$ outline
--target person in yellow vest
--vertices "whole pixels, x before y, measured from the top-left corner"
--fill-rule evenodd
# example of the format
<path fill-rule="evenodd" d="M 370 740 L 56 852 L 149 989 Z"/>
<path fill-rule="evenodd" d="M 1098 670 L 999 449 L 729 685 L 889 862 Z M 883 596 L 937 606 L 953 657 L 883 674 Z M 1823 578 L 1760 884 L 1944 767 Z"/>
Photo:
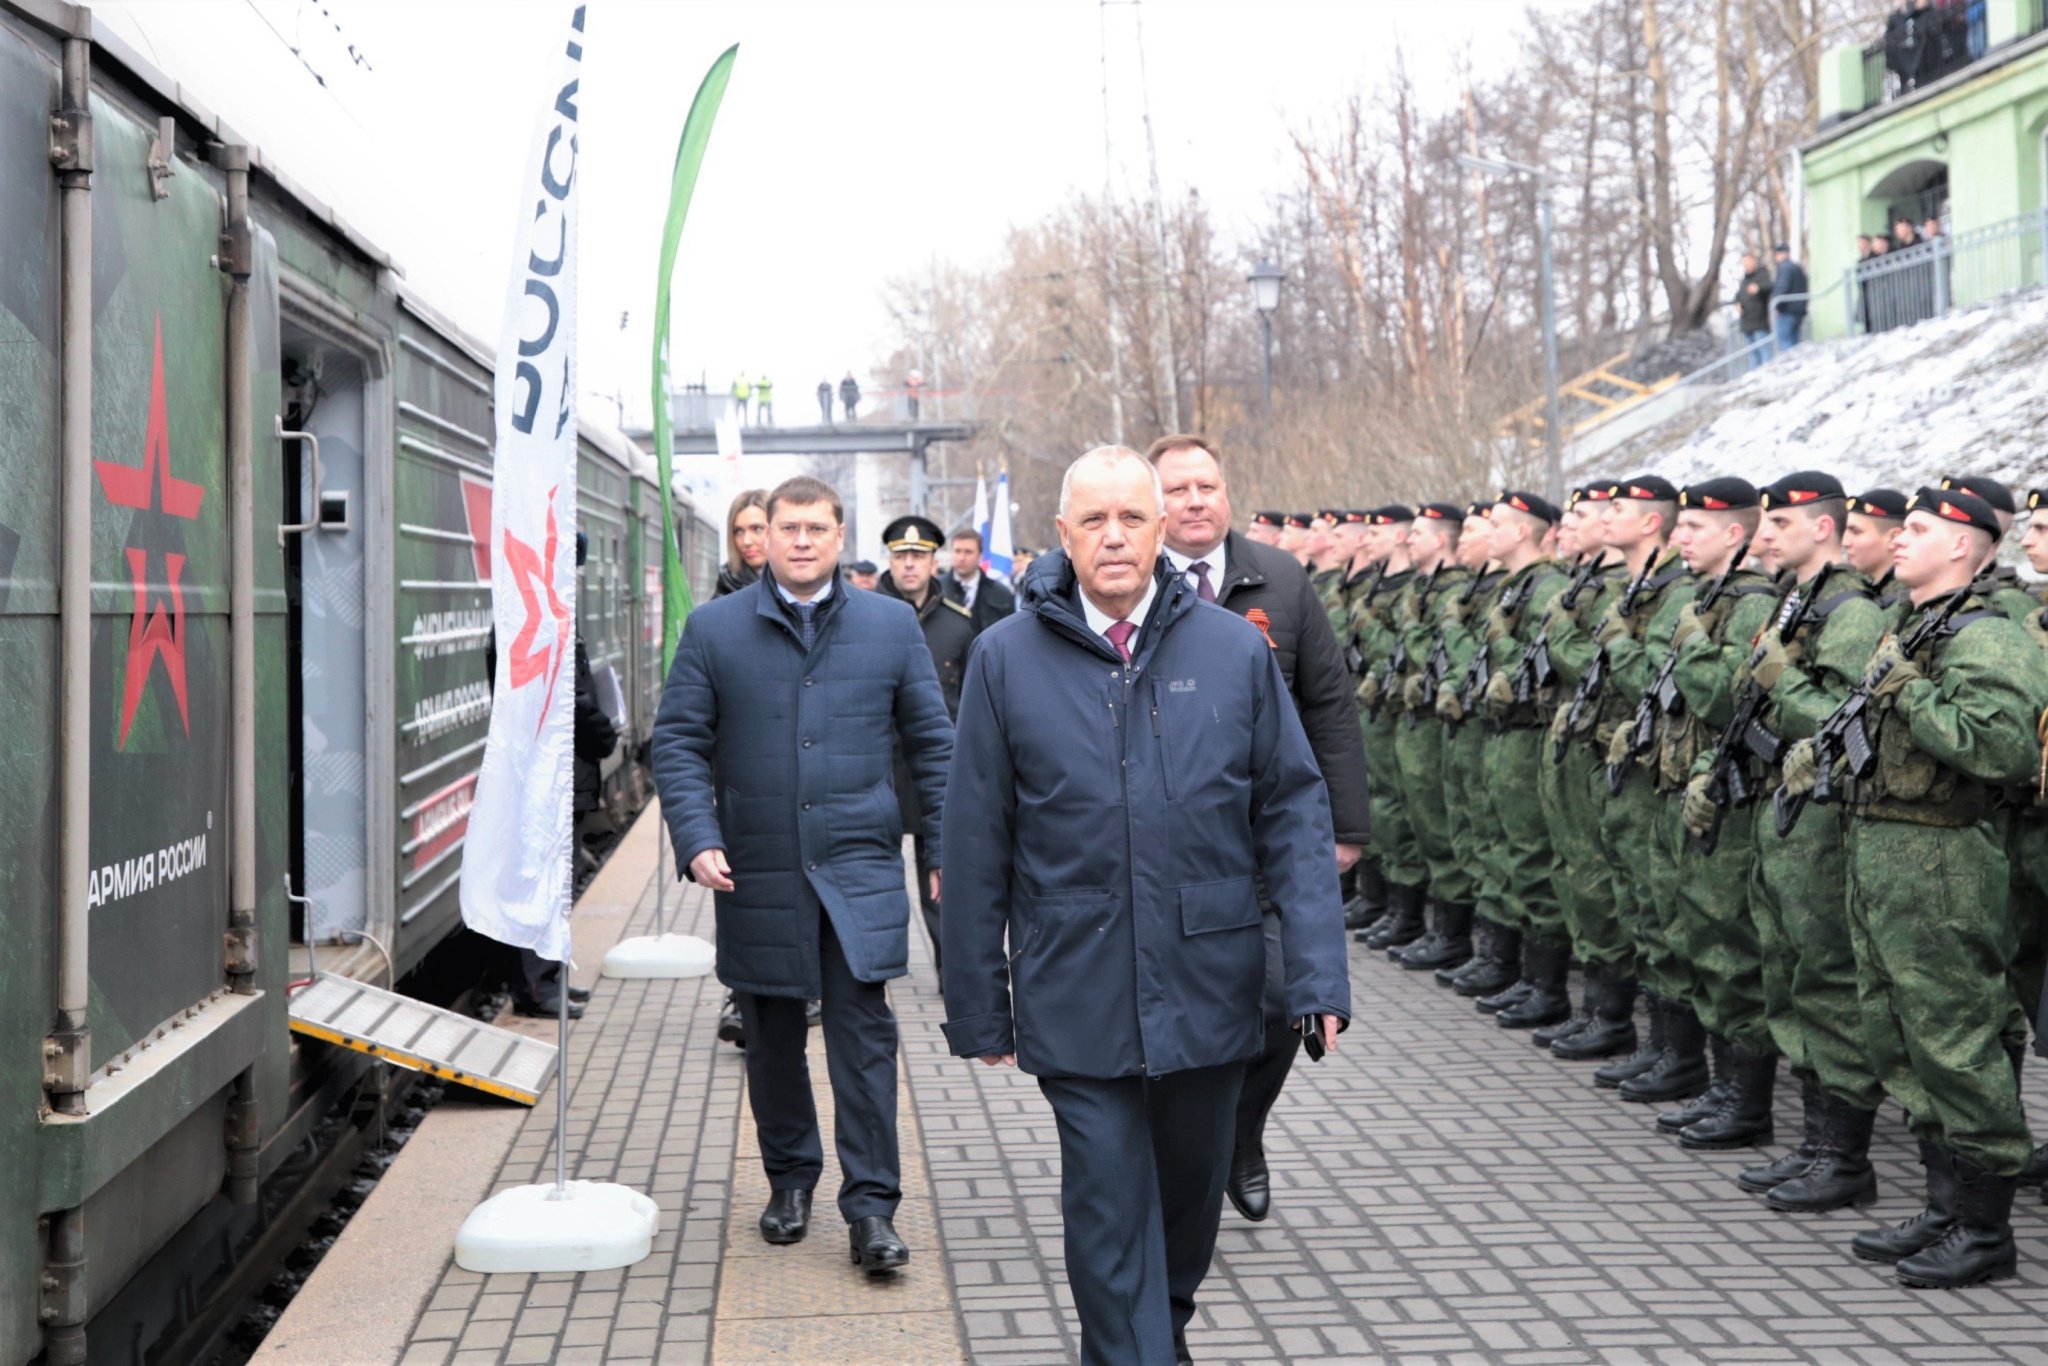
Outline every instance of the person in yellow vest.
<path fill-rule="evenodd" d="M 773 425 L 773 387 L 771 379 L 764 373 L 754 384 L 755 421 L 754 425 L 763 427 Z"/>
<path fill-rule="evenodd" d="M 752 384 L 743 372 L 736 376 L 732 384 L 731 394 L 739 420 L 744 426 L 749 420 L 749 405 L 752 394 Z"/>

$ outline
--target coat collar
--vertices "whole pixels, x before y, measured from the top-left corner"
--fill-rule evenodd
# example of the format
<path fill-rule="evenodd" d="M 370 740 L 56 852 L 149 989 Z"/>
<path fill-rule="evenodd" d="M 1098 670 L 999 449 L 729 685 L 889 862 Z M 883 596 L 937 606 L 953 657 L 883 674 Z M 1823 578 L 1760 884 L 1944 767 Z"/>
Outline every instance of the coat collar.
<path fill-rule="evenodd" d="M 744 591 L 755 593 L 755 609 L 759 615 L 776 623 L 789 633 L 801 647 L 801 627 L 795 608 L 784 600 L 775 583 L 771 570 L 764 568 L 756 582 Z M 842 611 L 842 604 L 851 598 L 853 591 L 843 584 L 837 584 L 819 605 L 815 620 L 818 639 L 822 639 L 826 627 Z"/>
<path fill-rule="evenodd" d="M 1032 612 L 1051 629 L 1112 662 L 1123 663 L 1106 638 L 1090 629 L 1080 602 L 1077 576 L 1063 551 L 1052 550 L 1034 560 L 1023 585 L 1020 610 Z M 1156 597 L 1132 649 L 1132 658 L 1141 664 L 1167 632 L 1199 602 L 1197 596 L 1181 574 L 1171 572 L 1162 553 L 1155 567 Z"/>
<path fill-rule="evenodd" d="M 1240 533 L 1233 530 L 1227 534 L 1225 544 L 1226 571 L 1224 579 L 1216 594 L 1216 600 L 1219 605 L 1227 601 L 1231 594 L 1239 588 L 1264 586 L 1268 577 L 1254 564 L 1250 544 Z"/>

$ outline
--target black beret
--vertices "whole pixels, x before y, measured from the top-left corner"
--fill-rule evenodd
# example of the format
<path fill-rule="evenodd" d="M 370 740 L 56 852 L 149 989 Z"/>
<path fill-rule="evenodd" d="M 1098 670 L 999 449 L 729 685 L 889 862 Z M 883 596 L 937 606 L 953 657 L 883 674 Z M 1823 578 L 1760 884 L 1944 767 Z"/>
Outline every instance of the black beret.
<path fill-rule="evenodd" d="M 1345 524 L 1362 525 L 1369 523 L 1372 516 L 1371 510 L 1363 509 L 1354 509 L 1345 511 L 1342 520 Z"/>
<path fill-rule="evenodd" d="M 1419 505 L 1416 509 L 1417 517 L 1435 520 L 1446 520 L 1462 522 L 1465 514 L 1460 504 L 1446 502 L 1432 502 Z"/>
<path fill-rule="evenodd" d="M 1539 495 L 1526 491 L 1503 489 L 1495 500 L 1499 504 L 1504 504 L 1549 524 L 1555 524 L 1561 517 L 1560 511 L 1553 503 Z"/>
<path fill-rule="evenodd" d="M 1253 513 L 1251 524 L 1272 527 L 1279 527 L 1285 519 L 1285 515 L 1278 512 L 1262 511 Z"/>
<path fill-rule="evenodd" d="M 1767 509 L 1791 506 L 1817 501 L 1846 498 L 1846 491 L 1838 479 L 1827 473 L 1816 471 L 1802 471 L 1789 474 L 1763 488 L 1760 493 L 1761 505 Z"/>
<path fill-rule="evenodd" d="M 1978 495 L 1963 490 L 1923 487 L 1914 496 L 1907 510 L 1927 512 L 1945 520 L 1968 524 L 1994 537 L 1999 536 L 2001 530 L 1992 505 Z"/>
<path fill-rule="evenodd" d="M 1714 511 L 1746 509 L 1758 506 L 1760 498 L 1755 487 L 1748 482 L 1739 478 L 1728 476 L 1703 481 L 1683 487 L 1678 494 L 1681 507 Z"/>
<path fill-rule="evenodd" d="M 1313 520 L 1312 514 L 1302 513 L 1287 513 L 1282 521 L 1285 527 L 1307 530 Z"/>
<path fill-rule="evenodd" d="M 1617 485 L 1612 480 L 1602 480 L 1584 485 L 1578 492 L 1582 499 L 1596 501 L 1608 501 L 1616 496 Z"/>
<path fill-rule="evenodd" d="M 1389 525 L 1414 521 L 1415 511 L 1407 505 L 1395 503 L 1387 505 L 1371 510 L 1368 515 L 1369 523 L 1373 525 Z"/>
<path fill-rule="evenodd" d="M 1321 509 L 1315 514 L 1317 519 L 1328 521 L 1333 524 L 1341 523 L 1345 517 L 1343 510 L 1333 509 Z"/>
<path fill-rule="evenodd" d="M 1959 491 L 1975 496 L 1996 511 L 2011 515 L 2017 514 L 2017 507 L 2010 488 L 2001 482 L 1984 476 L 1945 476 L 1940 483 L 1942 490 Z"/>
<path fill-rule="evenodd" d="M 1614 498 L 1649 501 L 1678 502 L 1679 490 L 1667 480 L 1654 474 L 1639 474 L 1614 485 L 1611 494 Z"/>
<path fill-rule="evenodd" d="M 1490 518 L 1495 504 L 1482 502 L 1473 502 L 1466 506 L 1465 514 L 1467 518 L 1477 517 L 1484 518 Z"/>
<path fill-rule="evenodd" d="M 1903 519 L 1908 509 L 1909 497 L 1899 490 L 1883 487 L 1878 487 L 1863 492 L 1851 500 L 1851 511 L 1866 516 L 1893 519 Z"/>
<path fill-rule="evenodd" d="M 917 514 L 907 514 L 892 521 L 884 529 L 881 540 L 888 551 L 914 550 L 936 552 L 945 542 L 943 531 L 935 521 Z M 870 568 L 859 572 L 875 572 Z"/>
<path fill-rule="evenodd" d="M 2048 503 L 2048 490 L 2037 489 L 2029 492 L 2027 496 L 2027 508 L 2029 512 L 2036 511 L 2044 503 Z"/>

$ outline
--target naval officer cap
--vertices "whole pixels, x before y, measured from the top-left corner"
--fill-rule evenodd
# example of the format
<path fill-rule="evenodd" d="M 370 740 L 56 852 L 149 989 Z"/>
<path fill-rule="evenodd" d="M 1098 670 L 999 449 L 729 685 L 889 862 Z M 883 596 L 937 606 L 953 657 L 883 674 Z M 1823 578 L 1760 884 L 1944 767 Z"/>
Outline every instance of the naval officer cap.
<path fill-rule="evenodd" d="M 1757 489 L 1747 481 L 1731 476 L 1724 476 L 1685 486 L 1678 494 L 1680 507 L 1709 511 L 1730 511 L 1757 507 L 1760 503 Z"/>
<path fill-rule="evenodd" d="M 1531 491 L 1502 489 L 1495 501 L 1552 525 L 1560 521 L 1561 513 L 1557 506 L 1545 498 Z"/>
<path fill-rule="evenodd" d="M 1868 517 L 1892 520 L 1902 520 L 1906 514 L 1910 499 L 1903 491 L 1886 487 L 1876 487 L 1858 494 L 1851 501 L 1850 511 Z"/>
<path fill-rule="evenodd" d="M 1980 496 L 1957 489 L 1923 487 L 1914 496 L 1909 506 L 1909 512 L 1926 512 L 1946 521 L 1966 524 L 1983 531 L 1995 538 L 2000 535 L 2001 529 L 1993 506 Z"/>
<path fill-rule="evenodd" d="M 915 551 L 934 553 L 944 544 L 944 535 L 937 523 L 921 515 L 908 514 L 890 522 L 883 532 L 883 543 L 890 552 Z"/>
<path fill-rule="evenodd" d="M 1817 471 L 1802 471 L 1786 475 L 1760 490 L 1761 506 L 1767 510 L 1795 506 L 1819 501 L 1844 499 L 1847 495 L 1843 485 L 1832 475 Z"/>

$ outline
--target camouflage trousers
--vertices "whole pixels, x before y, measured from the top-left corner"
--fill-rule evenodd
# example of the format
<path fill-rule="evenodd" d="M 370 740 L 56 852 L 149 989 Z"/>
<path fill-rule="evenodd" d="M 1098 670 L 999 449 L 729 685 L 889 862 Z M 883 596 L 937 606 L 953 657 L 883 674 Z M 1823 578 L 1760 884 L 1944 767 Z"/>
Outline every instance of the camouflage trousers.
<path fill-rule="evenodd" d="M 1540 790 L 1541 747 L 1546 743 L 1545 731 L 1538 728 L 1514 728 L 1487 735 L 1484 750 L 1484 787 L 1499 829 L 1499 865 L 1502 882 L 1502 913 L 1497 919 L 1512 928 L 1548 939 L 1565 935 L 1564 918 L 1555 887 L 1556 862 Z"/>
<path fill-rule="evenodd" d="M 1568 742 L 1561 758 L 1556 753 L 1561 726 L 1554 725 L 1541 746 L 1540 792 L 1556 859 L 1555 884 L 1567 933 L 1579 960 L 1588 967 L 1626 967 L 1634 953 L 1617 915 L 1613 874 L 1600 840 L 1600 800 L 1606 796 L 1604 754 L 1596 756 L 1584 742 Z"/>
<path fill-rule="evenodd" d="M 1602 757 L 1595 769 L 1594 781 L 1600 785 L 1599 840 L 1610 867 L 1616 919 L 1629 950 L 1628 963 L 1646 988 L 1677 999 L 1677 994 L 1659 973 L 1667 967 L 1669 955 L 1663 939 L 1653 882 L 1657 863 L 1658 819 L 1665 803 L 1653 792 L 1647 772 L 1632 767 L 1619 793 L 1607 792 L 1604 758 L 1607 743 L 1597 734 L 1594 752 Z"/>
<path fill-rule="evenodd" d="M 1453 838 L 1453 826 L 1444 786 L 1445 728 L 1433 715 L 1410 714 L 1399 717 L 1394 724 L 1394 748 L 1402 781 L 1403 795 L 1414 839 L 1427 871 L 1431 894 L 1445 903 L 1464 905 L 1474 902 L 1477 883 L 1470 865 L 1459 858 Z"/>
<path fill-rule="evenodd" d="M 1645 919 L 1653 924 L 1648 937 L 1648 953 L 1644 961 L 1645 977 L 1664 998 L 1700 1011 L 1704 1010 L 1704 990 L 1695 964 L 1685 951 L 1687 944 L 1679 921 L 1679 858 L 1686 836 L 1681 817 L 1678 794 L 1654 793 L 1654 833 L 1650 844 Z M 1638 779 L 1630 778 L 1632 788 Z"/>
<path fill-rule="evenodd" d="M 1952 1149 L 1999 1176 L 2017 1175 L 2032 1150 L 2010 1048 L 2024 1039 L 2027 1024 L 2008 981 L 2017 939 L 2008 906 L 2010 871 L 2002 832 L 1984 821 L 1957 829 L 1851 817 L 1846 821 L 1849 925 L 1857 960 L 1859 1005 L 1870 1062 L 1885 1091 L 1906 1109 L 1916 1136 Z"/>
<path fill-rule="evenodd" d="M 1480 722 L 1470 720 L 1446 729 L 1442 771 L 1454 856 L 1472 875 L 1474 882 L 1471 898 L 1480 914 L 1502 924 L 1504 884 L 1499 855 L 1502 840 L 1486 791 L 1483 759 L 1488 736 Z"/>
<path fill-rule="evenodd" d="M 1427 867 L 1415 838 L 1395 745 L 1396 712 L 1384 706 L 1376 718 L 1361 711 L 1361 727 L 1370 788 L 1371 850 L 1381 861 L 1383 874 L 1389 882 L 1404 885 L 1420 885 L 1427 881 Z"/>
<path fill-rule="evenodd" d="M 1665 922 L 1673 954 L 1689 962 L 1696 985 L 1695 1007 L 1709 1031 L 1730 1042 L 1759 1053 L 1776 1052 L 1766 1018 L 1760 939 L 1748 905 L 1756 807 L 1731 808 L 1725 815 L 1715 851 L 1710 855 L 1692 847 L 1680 817 L 1681 793 L 1667 798 L 1675 828 L 1675 895 Z"/>
<path fill-rule="evenodd" d="M 1800 1080 L 1817 1084 L 1824 1093 L 1865 1110 L 1876 1110 L 1884 1094 L 1867 1055 L 1857 991 L 1857 961 L 1848 928 L 1843 817 L 1840 805 L 1808 806 L 1789 836 L 1778 837 L 1770 805 L 1760 803 L 1756 812 L 1755 856 L 1749 888 L 1750 906 L 1758 932 L 1767 1023 L 1776 1048 Z"/>
<path fill-rule="evenodd" d="M 2048 1056 L 2048 1010 L 2044 1010 L 2044 973 L 2048 973 L 2048 813 L 2029 809 L 2014 817 L 2007 847 L 2012 869 L 2012 909 L 2016 938 L 2016 950 L 2011 978 L 2013 989 L 2028 1019 L 2036 1021 L 2036 1049 Z"/>

